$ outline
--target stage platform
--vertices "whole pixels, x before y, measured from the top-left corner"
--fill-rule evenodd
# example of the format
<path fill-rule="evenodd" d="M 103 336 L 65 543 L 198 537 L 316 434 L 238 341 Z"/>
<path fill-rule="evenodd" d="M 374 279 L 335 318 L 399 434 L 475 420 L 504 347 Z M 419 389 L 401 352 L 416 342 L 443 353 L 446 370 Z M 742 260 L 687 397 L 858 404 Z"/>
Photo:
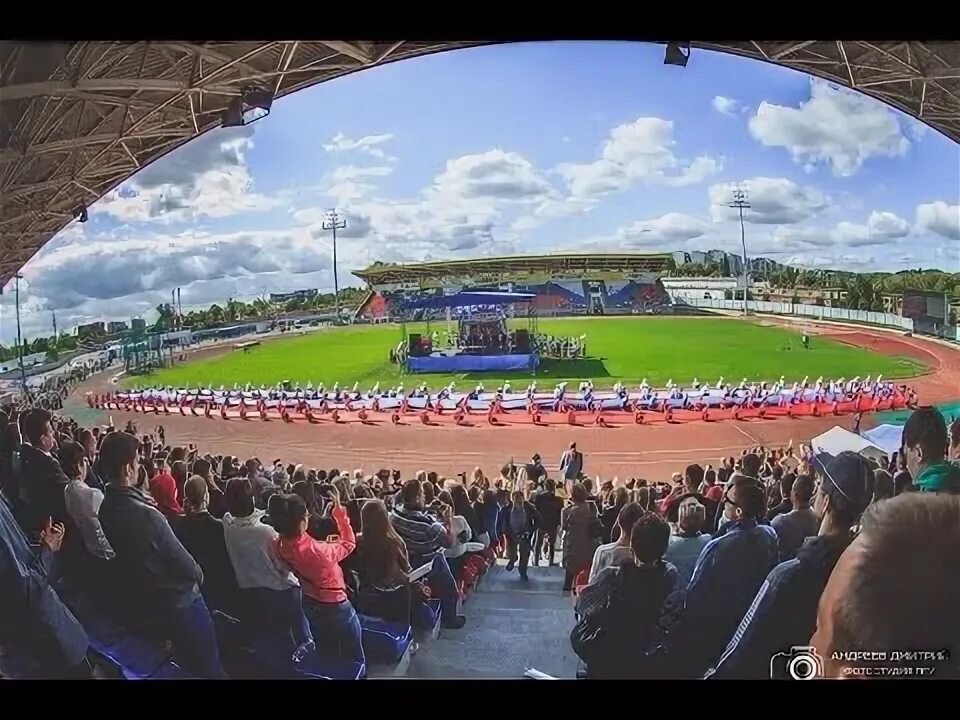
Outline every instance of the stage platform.
<path fill-rule="evenodd" d="M 534 354 L 471 355 L 462 354 L 453 356 L 423 357 L 410 357 L 406 360 L 408 373 L 448 373 L 534 370 L 538 363 L 538 357 Z"/>

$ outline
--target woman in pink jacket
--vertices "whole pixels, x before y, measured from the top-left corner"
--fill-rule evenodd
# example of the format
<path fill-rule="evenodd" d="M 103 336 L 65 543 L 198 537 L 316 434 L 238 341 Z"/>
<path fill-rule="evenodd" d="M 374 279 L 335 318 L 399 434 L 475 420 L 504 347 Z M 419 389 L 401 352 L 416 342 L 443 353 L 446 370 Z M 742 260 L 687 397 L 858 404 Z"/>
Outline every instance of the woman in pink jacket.
<path fill-rule="evenodd" d="M 271 507 L 271 518 L 278 533 L 277 548 L 278 556 L 301 581 L 304 611 L 310 623 L 317 649 L 338 658 L 356 662 L 364 662 L 359 619 L 347 596 L 345 580 L 339 563 L 352 553 L 356 546 L 355 535 L 350 523 L 347 511 L 341 504 L 337 493 L 333 491 L 331 517 L 336 525 L 338 534 L 328 542 L 317 541 L 308 534 L 309 513 L 303 499 L 296 495 L 283 496 L 275 519 Z"/>

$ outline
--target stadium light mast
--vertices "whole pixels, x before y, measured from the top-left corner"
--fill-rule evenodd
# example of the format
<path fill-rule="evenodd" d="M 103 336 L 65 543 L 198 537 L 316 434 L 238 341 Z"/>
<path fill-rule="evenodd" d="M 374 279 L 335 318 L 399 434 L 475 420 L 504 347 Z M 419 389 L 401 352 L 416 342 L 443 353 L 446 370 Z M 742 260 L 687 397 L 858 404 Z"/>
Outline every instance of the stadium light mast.
<path fill-rule="evenodd" d="M 22 392 L 26 392 L 25 370 L 23 360 L 23 346 L 20 315 L 20 281 L 24 276 L 18 272 L 14 274 L 15 282 L 15 298 L 16 318 L 17 340 L 17 354 L 21 380 L 21 388 Z"/>
<path fill-rule="evenodd" d="M 331 209 L 326 214 L 322 224 L 322 229 L 332 231 L 333 261 L 333 274 L 335 290 L 335 302 L 336 324 L 340 324 L 340 313 L 339 292 L 337 262 L 337 252 L 336 237 L 337 229 L 346 229 L 346 219 L 340 216 L 335 209 Z"/>
<path fill-rule="evenodd" d="M 748 262 L 745 241 L 745 234 L 743 214 L 744 209 L 749 209 L 751 206 L 748 199 L 748 195 L 746 190 L 740 186 L 735 186 L 732 194 L 734 199 L 726 205 L 729 207 L 738 209 L 739 219 L 741 232 L 743 271 L 743 314 L 745 317 L 748 313 L 747 299 L 748 277 Z"/>

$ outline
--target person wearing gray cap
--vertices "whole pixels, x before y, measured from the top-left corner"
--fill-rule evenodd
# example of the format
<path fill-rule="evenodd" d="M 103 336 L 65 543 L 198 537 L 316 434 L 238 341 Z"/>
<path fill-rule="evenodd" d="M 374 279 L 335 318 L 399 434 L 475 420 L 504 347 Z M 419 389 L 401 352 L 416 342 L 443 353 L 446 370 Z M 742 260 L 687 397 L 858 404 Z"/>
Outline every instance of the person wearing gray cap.
<path fill-rule="evenodd" d="M 837 561 L 853 539 L 851 530 L 872 500 L 874 475 L 866 458 L 852 452 L 843 452 L 834 458 L 822 453 L 815 464 L 821 477 L 821 484 L 813 504 L 814 511 L 821 519 L 818 535 L 805 539 L 795 558 L 777 565 L 768 575 L 715 668 L 707 672 L 707 679 L 786 679 L 792 677 L 790 668 L 811 667 L 803 663 L 793 665 L 777 661 L 788 657 L 794 649 L 806 646 L 817 625 L 817 609 L 820 596 Z"/>

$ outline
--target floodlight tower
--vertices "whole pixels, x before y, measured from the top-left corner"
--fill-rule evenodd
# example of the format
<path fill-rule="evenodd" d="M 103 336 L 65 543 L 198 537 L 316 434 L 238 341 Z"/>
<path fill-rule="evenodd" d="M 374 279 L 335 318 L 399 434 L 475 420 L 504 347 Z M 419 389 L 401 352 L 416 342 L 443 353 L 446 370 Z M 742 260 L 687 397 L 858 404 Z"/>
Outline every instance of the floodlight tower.
<path fill-rule="evenodd" d="M 333 262 L 333 275 L 335 290 L 335 303 L 336 323 L 340 324 L 340 310 L 337 259 L 337 253 L 336 236 L 337 230 L 346 228 L 346 219 L 339 215 L 336 209 L 331 209 L 326 214 L 322 224 L 322 230 L 331 230 L 332 234 Z"/>
<path fill-rule="evenodd" d="M 745 241 L 745 235 L 743 211 L 751 207 L 746 189 L 738 185 L 733 187 L 732 196 L 732 200 L 726 206 L 738 209 L 739 219 L 741 232 L 743 272 L 743 315 L 747 316 L 748 262 Z"/>

